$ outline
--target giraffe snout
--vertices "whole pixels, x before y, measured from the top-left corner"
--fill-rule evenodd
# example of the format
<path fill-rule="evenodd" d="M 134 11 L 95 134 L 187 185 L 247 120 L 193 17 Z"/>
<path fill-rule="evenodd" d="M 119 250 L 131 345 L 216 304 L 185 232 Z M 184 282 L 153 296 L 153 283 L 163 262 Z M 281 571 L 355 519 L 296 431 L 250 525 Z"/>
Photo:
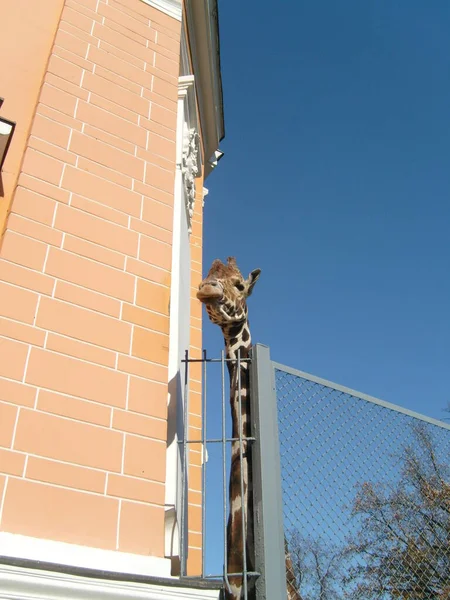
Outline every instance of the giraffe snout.
<path fill-rule="evenodd" d="M 205 303 L 212 302 L 219 300 L 223 297 L 223 288 L 221 284 L 217 280 L 213 279 L 209 279 L 202 282 L 199 287 L 199 291 L 197 293 L 197 298 L 201 301 Z"/>

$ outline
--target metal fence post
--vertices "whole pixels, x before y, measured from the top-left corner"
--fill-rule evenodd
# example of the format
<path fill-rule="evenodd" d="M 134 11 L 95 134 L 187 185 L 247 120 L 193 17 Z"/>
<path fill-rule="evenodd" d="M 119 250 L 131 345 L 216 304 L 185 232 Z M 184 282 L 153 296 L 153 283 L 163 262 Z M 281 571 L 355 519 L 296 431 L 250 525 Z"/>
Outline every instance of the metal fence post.
<path fill-rule="evenodd" d="M 255 533 L 255 569 L 261 574 L 256 583 L 257 600 L 285 600 L 287 596 L 282 496 L 280 462 L 277 407 L 273 367 L 270 357 L 270 349 L 266 346 L 257 343 L 252 349 L 251 378 L 251 396 L 252 434 L 255 438 L 253 453 L 253 486 Z"/>

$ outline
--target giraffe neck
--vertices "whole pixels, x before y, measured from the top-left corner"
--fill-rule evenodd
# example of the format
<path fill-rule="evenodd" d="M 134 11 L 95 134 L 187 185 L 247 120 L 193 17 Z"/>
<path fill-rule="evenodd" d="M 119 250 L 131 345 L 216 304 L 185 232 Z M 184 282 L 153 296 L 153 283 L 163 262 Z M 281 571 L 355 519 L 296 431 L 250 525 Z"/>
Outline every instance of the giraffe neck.
<path fill-rule="evenodd" d="M 242 573 L 244 568 L 243 557 L 245 544 L 247 571 L 254 571 L 253 518 L 253 496 L 251 486 L 252 476 L 251 443 L 244 440 L 242 444 L 242 462 L 239 441 L 232 442 L 231 453 L 231 463 L 229 493 L 230 503 L 230 512 L 227 530 L 227 573 Z M 222 326 L 222 330 L 224 337 L 228 369 L 230 377 L 230 399 L 232 422 L 232 438 L 239 438 L 241 433 L 243 438 L 251 437 L 250 400 L 250 382 L 248 361 L 251 345 L 251 338 L 247 319 Z M 242 576 L 230 576 L 229 580 L 230 590 L 225 591 L 227 600 L 239 600 L 243 597 L 244 581 Z M 254 598 L 253 580 L 248 580 L 248 599 Z M 242 526 L 243 520 L 243 514 L 242 507 L 244 507 L 244 531 Z M 239 406 L 239 396 L 241 401 L 241 406 Z"/>
<path fill-rule="evenodd" d="M 229 495 L 230 499 L 230 512 L 227 529 L 227 573 L 242 573 L 244 568 L 243 557 L 245 543 L 247 571 L 254 571 L 254 540 L 252 470 L 252 442 L 242 441 L 242 463 L 240 459 L 240 445 L 238 441 L 232 443 Z M 222 330 L 225 343 L 227 363 L 230 379 L 230 398 L 232 422 L 232 438 L 238 438 L 241 431 L 243 439 L 251 436 L 250 383 L 250 366 L 248 360 L 251 347 L 251 336 L 247 318 L 237 323 L 223 325 Z M 285 537 L 285 558 L 287 582 L 287 600 L 302 600 L 295 579 L 290 553 Z M 228 578 L 230 589 L 225 589 L 225 600 L 240 600 L 244 598 L 244 579 L 240 576 L 232 576 Z M 247 581 L 247 600 L 256 600 L 255 582 L 253 577 Z M 244 507 L 245 518 L 244 537 L 242 523 L 242 507 Z M 239 411 L 239 394 L 241 399 L 241 411 Z M 241 470 L 243 475 L 243 486 L 241 486 Z"/>

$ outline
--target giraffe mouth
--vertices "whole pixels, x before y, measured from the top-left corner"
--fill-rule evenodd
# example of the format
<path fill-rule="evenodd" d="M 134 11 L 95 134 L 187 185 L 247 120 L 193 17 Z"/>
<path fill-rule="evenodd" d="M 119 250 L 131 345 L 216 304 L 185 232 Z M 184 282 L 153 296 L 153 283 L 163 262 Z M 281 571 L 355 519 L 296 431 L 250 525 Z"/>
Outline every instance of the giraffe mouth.
<path fill-rule="evenodd" d="M 221 286 L 214 285 L 208 284 L 203 284 L 197 293 L 197 298 L 203 303 L 207 304 L 216 303 L 220 302 L 223 298 L 223 290 Z"/>

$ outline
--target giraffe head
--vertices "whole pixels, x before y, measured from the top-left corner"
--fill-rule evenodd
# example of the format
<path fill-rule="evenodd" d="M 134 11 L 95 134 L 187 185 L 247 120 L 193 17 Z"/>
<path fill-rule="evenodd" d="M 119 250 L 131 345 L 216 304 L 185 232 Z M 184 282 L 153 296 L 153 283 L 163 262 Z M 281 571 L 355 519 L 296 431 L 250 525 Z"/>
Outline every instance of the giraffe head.
<path fill-rule="evenodd" d="M 254 286 L 260 275 L 260 269 L 253 270 L 245 280 L 236 264 L 235 258 L 229 257 L 226 265 L 217 258 L 213 263 L 206 277 L 200 284 L 197 298 L 205 304 L 209 317 L 212 322 L 221 326 L 246 320 L 247 316 L 247 306 L 246 299 L 251 295 Z"/>

